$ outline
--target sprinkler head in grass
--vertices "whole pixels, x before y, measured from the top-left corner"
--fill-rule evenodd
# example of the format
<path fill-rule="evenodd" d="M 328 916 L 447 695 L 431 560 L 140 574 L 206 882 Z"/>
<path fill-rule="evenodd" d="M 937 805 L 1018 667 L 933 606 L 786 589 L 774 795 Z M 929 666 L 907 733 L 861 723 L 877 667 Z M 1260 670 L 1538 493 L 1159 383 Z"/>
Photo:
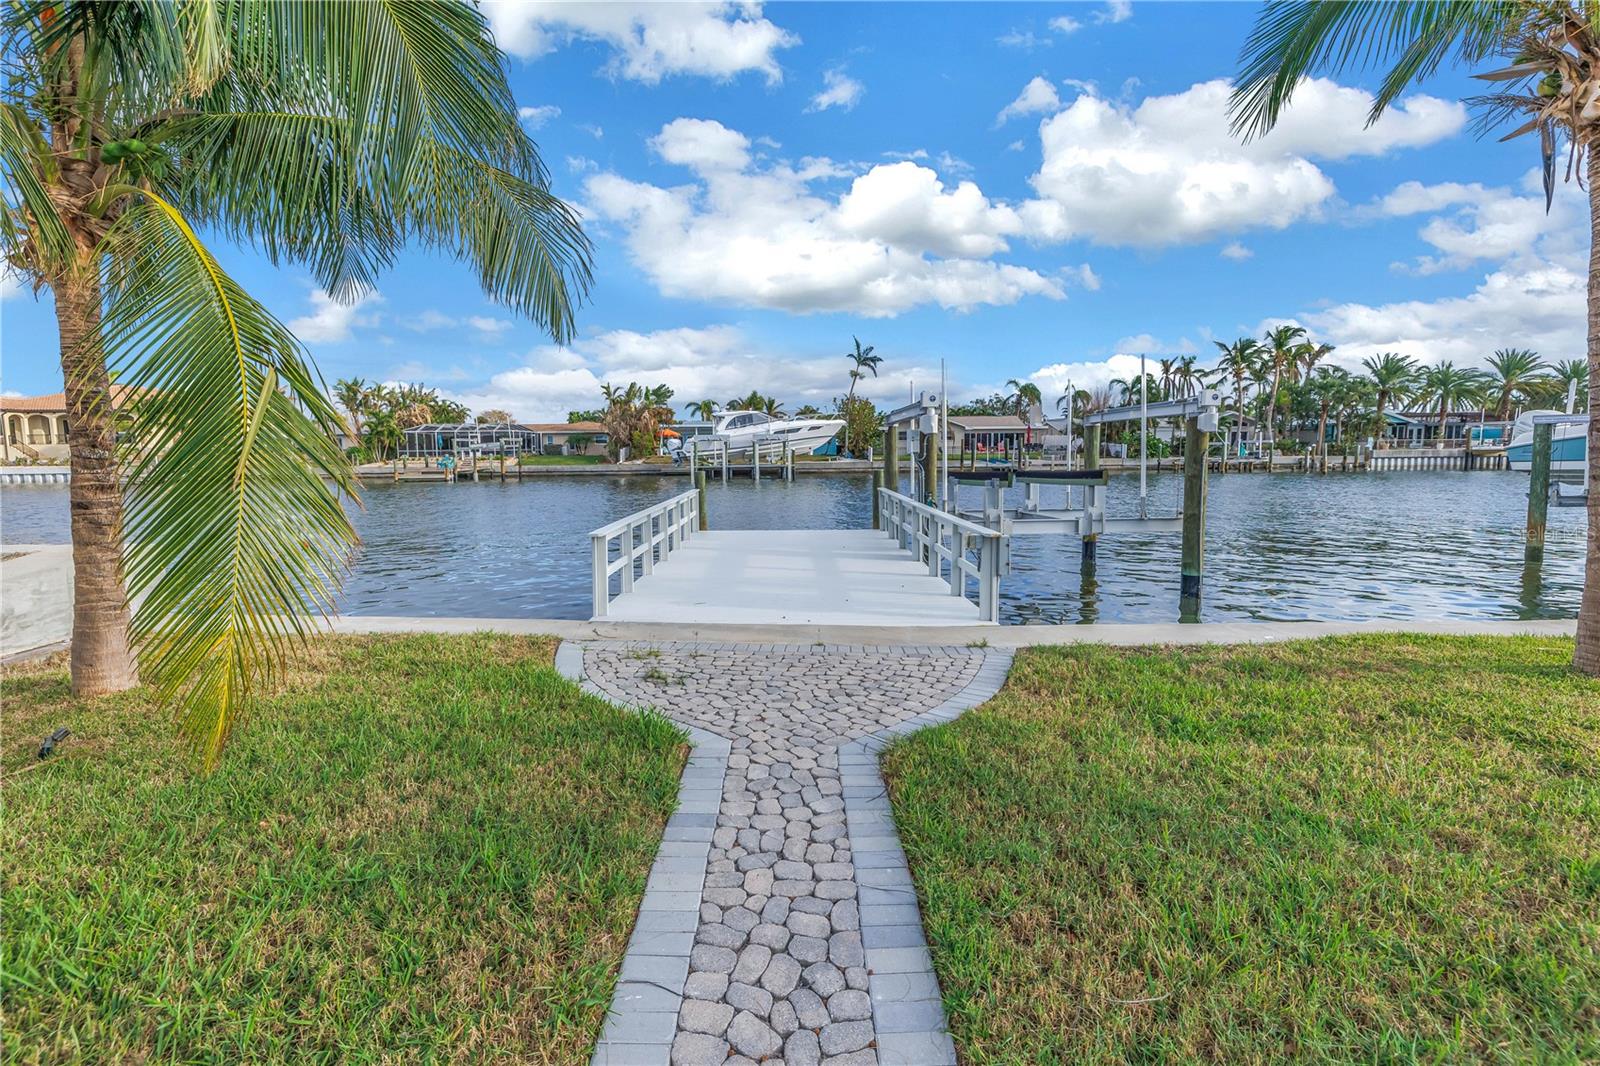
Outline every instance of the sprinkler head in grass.
<path fill-rule="evenodd" d="M 37 753 L 37 757 L 42 760 L 53 754 L 57 745 L 69 735 L 69 729 L 61 726 L 44 739 Z"/>

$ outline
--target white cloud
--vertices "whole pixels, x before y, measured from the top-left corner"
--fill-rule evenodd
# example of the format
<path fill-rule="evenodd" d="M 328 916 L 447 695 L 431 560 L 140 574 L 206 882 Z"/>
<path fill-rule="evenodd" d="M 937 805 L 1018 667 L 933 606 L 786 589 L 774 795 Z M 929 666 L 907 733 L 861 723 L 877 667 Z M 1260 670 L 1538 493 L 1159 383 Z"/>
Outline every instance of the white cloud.
<path fill-rule="evenodd" d="M 501 48 L 524 59 L 534 59 L 573 39 L 608 43 L 615 53 L 604 69 L 610 75 L 653 84 L 670 75 L 691 74 L 726 80 L 748 71 L 763 74 L 771 84 L 782 80 L 777 51 L 799 43 L 799 38 L 764 18 L 757 3 L 576 3 L 535 0 L 499 0 L 484 6 L 491 27 Z"/>
<path fill-rule="evenodd" d="M 848 111 L 853 108 L 865 91 L 864 85 L 859 81 L 849 76 L 840 67 L 824 71 L 824 88 L 812 97 L 806 110 L 812 112 L 838 107 Z"/>
<path fill-rule="evenodd" d="M 405 328 L 419 333 L 466 328 L 472 329 L 482 334 L 484 339 L 493 338 L 512 329 L 514 325 L 513 321 L 484 315 L 472 315 L 457 317 L 445 314 L 435 309 L 426 309 L 400 322 Z"/>
<path fill-rule="evenodd" d="M 1066 35 L 1075 32 L 1083 26 L 1081 22 L 1069 16 L 1060 16 L 1050 19 L 1048 25 L 1052 31 Z"/>
<path fill-rule="evenodd" d="M 1583 214 L 1587 206 L 1572 187 L 1562 187 L 1547 213 L 1539 173 L 1534 169 L 1523 178 L 1524 196 L 1507 188 L 1455 183 L 1427 185 L 1414 181 L 1403 183 L 1361 214 L 1395 217 L 1438 212 L 1424 224 L 1417 234 L 1440 254 L 1417 257 L 1411 264 L 1395 263 L 1398 270 L 1423 275 L 1465 268 L 1480 260 L 1501 261 L 1531 254 L 1542 241 L 1546 256 L 1577 253 L 1586 221 Z"/>
<path fill-rule="evenodd" d="M 1228 130 L 1227 105 L 1230 89 L 1225 79 L 1202 83 L 1176 94 L 1149 97 L 1135 107 L 1103 99 L 1090 88 L 1063 110 L 1041 122 L 1042 165 L 1031 180 L 1043 202 L 1026 210 L 1044 238 L 1082 237 L 1109 245 L 1157 246 L 1195 241 L 1256 227 L 1280 228 L 1315 215 L 1335 196 L 1335 184 L 1312 160 L 1339 160 L 1429 144 L 1458 133 L 1466 119 L 1462 105 L 1422 95 L 1405 99 L 1370 128 L 1365 123 L 1372 96 L 1321 78 L 1304 82 L 1273 133 L 1245 145 Z"/>
<path fill-rule="evenodd" d="M 1254 254 L 1252 250 L 1240 242 L 1234 241 L 1223 246 L 1219 251 L 1219 256 L 1236 261 L 1242 261 L 1252 258 Z"/>
<path fill-rule="evenodd" d="M 602 383 L 664 383 L 674 390 L 673 404 L 679 408 L 706 397 L 724 402 L 756 388 L 794 407 L 804 403 L 825 404 L 848 388 L 847 363 L 835 352 L 768 351 L 733 326 L 717 325 L 707 327 L 666 329 L 654 331 L 610 330 L 579 340 L 568 348 L 546 345 L 529 352 L 525 366 L 499 373 L 481 385 L 451 394 L 476 411 L 496 407 L 512 410 L 529 421 L 563 421 L 567 411 L 598 406 Z M 880 378 L 866 378 L 856 390 L 882 403 L 902 397 L 906 379 L 933 380 L 938 372 L 936 360 L 896 359 Z"/>
<path fill-rule="evenodd" d="M 1030 52 L 1041 47 L 1051 47 L 1054 42 L 1050 38 L 1037 35 L 1030 29 L 1013 29 L 995 39 L 997 43 L 1005 47 L 1016 48 Z M 1071 22 L 1071 19 L 1063 19 L 1059 21 Z"/>
<path fill-rule="evenodd" d="M 856 177 L 850 189 L 837 199 L 814 192 L 812 182 L 849 174 L 827 159 L 755 164 L 749 159 L 748 138 L 713 121 L 680 119 L 668 124 L 650 143 L 665 160 L 690 168 L 698 183 L 662 188 L 603 172 L 585 182 L 587 207 L 596 219 L 621 224 L 633 259 L 665 294 L 705 301 L 717 300 L 796 311 L 845 310 L 886 317 L 926 303 L 962 310 L 985 304 L 1011 304 L 1030 294 L 1061 298 L 1061 282 L 1029 269 L 987 260 L 1006 248 L 1005 236 L 1023 232 L 1026 223 L 1013 208 L 990 201 L 969 181 L 948 189 L 933 170 L 908 161 L 879 165 Z"/>
<path fill-rule="evenodd" d="M 1021 151 L 1025 150 L 1026 144 L 1020 139 L 1011 142 L 1006 146 L 1008 151 Z"/>
<path fill-rule="evenodd" d="M 1132 0 L 1107 0 L 1104 10 L 1095 15 L 1095 21 L 1099 23 L 1119 23 L 1132 17 Z"/>
<path fill-rule="evenodd" d="M 520 120 L 532 129 L 538 129 L 554 118 L 559 117 L 562 112 L 560 107 L 553 105 L 541 105 L 537 106 L 523 106 L 518 108 L 518 115 Z"/>
<path fill-rule="evenodd" d="M 8 300 L 23 293 L 24 289 L 20 279 L 9 269 L 0 268 L 0 301 Z"/>
<path fill-rule="evenodd" d="M 725 170 L 742 170 L 750 163 L 750 139 L 714 120 L 679 118 L 668 123 L 649 142 L 651 148 L 666 162 L 683 166 L 702 174 Z"/>
<path fill-rule="evenodd" d="M 1309 327 L 1338 346 L 1333 358 L 1346 366 L 1355 367 L 1363 357 L 1382 351 L 1396 351 L 1432 364 L 1447 358 L 1463 365 L 1481 365 L 1494 349 L 1511 345 L 1533 349 L 1550 358 L 1577 356 L 1584 352 L 1585 273 L 1569 266 L 1548 262 L 1506 267 L 1490 272 L 1469 295 L 1432 300 L 1411 300 L 1378 305 L 1343 303 L 1301 316 Z"/>
<path fill-rule="evenodd" d="M 1060 111 L 1062 105 L 1058 92 L 1054 85 L 1043 77 L 1036 76 L 1028 82 L 1016 98 L 1004 107 L 996 116 L 996 125 L 1001 125 L 1013 118 L 1035 113 Z"/>
<path fill-rule="evenodd" d="M 1347 301 L 1302 314 L 1303 322 L 1339 346 L 1333 359 L 1355 369 L 1363 357 L 1382 351 L 1397 351 L 1431 364 L 1447 358 L 1463 365 L 1483 365 L 1494 349 L 1509 346 L 1532 348 L 1548 358 L 1573 358 L 1585 351 L 1585 291 L 1589 251 L 1585 224 L 1586 194 L 1573 183 L 1560 185 L 1548 216 L 1538 171 L 1530 171 L 1523 177 L 1521 195 L 1509 188 L 1455 183 L 1428 185 L 1406 181 L 1366 210 L 1366 214 L 1390 218 L 1429 214 L 1418 235 L 1440 254 L 1420 257 L 1403 269 L 1416 273 L 1437 273 L 1494 260 L 1495 264 L 1466 295 L 1371 305 Z"/>
<path fill-rule="evenodd" d="M 290 331 L 304 343 L 338 343 L 349 339 L 353 328 L 375 325 L 378 316 L 370 313 L 363 314 L 361 309 L 383 302 L 376 292 L 367 293 L 348 303 L 337 302 L 324 289 L 316 289 L 308 296 L 313 309 L 310 314 L 292 319 L 286 324 Z"/>

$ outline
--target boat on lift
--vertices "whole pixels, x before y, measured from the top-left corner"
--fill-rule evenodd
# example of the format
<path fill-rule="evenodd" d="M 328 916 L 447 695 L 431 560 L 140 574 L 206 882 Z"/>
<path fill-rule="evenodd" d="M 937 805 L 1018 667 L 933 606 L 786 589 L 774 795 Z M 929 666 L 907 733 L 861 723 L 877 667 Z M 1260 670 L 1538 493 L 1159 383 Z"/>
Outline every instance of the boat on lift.
<path fill-rule="evenodd" d="M 1580 415 L 1573 422 L 1557 423 L 1551 426 L 1551 473 L 1584 475 L 1587 469 L 1586 458 L 1587 423 Z M 1507 458 L 1511 471 L 1529 472 L 1532 467 L 1534 415 L 1561 416 L 1564 412 L 1552 411 L 1529 411 L 1523 413 L 1514 423 L 1507 451 Z"/>
<path fill-rule="evenodd" d="M 722 412 L 716 416 L 712 433 L 695 439 L 699 442 L 717 442 L 723 444 L 730 454 L 749 452 L 759 443 L 764 456 L 769 448 L 782 448 L 786 443 L 792 454 L 812 454 L 823 448 L 838 435 L 845 425 L 844 420 L 817 418 L 796 418 L 778 419 L 758 411 L 735 410 Z"/>

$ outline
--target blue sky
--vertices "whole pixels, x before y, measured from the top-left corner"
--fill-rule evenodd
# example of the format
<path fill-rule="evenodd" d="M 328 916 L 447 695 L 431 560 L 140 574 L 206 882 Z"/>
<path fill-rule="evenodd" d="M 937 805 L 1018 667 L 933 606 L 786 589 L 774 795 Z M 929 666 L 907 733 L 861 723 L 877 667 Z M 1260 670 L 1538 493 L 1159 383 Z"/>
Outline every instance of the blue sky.
<path fill-rule="evenodd" d="M 1352 366 L 1376 350 L 1479 364 L 1497 346 L 1533 347 L 1550 359 L 1581 356 L 1586 237 L 1580 192 L 1565 185 L 1548 217 L 1533 182 L 1534 144 L 1476 139 L 1460 99 L 1475 90 L 1461 71 L 1434 78 L 1375 127 L 1364 129 L 1370 73 L 1308 83 L 1278 132 L 1247 147 L 1225 132 L 1226 86 L 1257 5 L 1137 2 L 1103 4 L 485 5 L 510 62 L 512 86 L 562 195 L 582 207 L 596 251 L 596 282 L 573 346 L 563 349 L 482 297 L 465 266 L 416 252 L 382 278 L 378 291 L 356 306 L 333 305 L 301 269 L 274 269 L 248 248 L 216 247 L 226 266 L 300 334 L 328 379 L 424 380 L 477 408 L 504 407 L 523 420 L 561 419 L 570 407 L 596 405 L 599 381 L 667 381 L 682 402 L 762 390 L 795 405 L 843 393 L 852 334 L 886 358 L 870 393 L 885 401 L 932 384 L 944 359 L 954 397 L 992 391 L 1012 377 L 1036 379 L 1049 395 L 1128 374 L 1138 354 L 1215 353 L 1211 344 L 1291 319 L 1337 347 L 1334 360 Z M 29 395 L 61 387 L 51 307 L 8 283 L 0 310 L 0 389 Z"/>

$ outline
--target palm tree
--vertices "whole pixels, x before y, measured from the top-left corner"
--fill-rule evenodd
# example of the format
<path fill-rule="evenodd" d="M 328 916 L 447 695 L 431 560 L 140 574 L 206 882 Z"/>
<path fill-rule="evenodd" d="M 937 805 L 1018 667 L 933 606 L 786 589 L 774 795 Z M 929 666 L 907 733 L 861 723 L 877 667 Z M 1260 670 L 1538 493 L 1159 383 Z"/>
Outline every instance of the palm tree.
<path fill-rule="evenodd" d="M 291 333 L 221 268 L 200 234 L 216 232 L 261 249 L 273 263 L 296 263 L 339 300 L 366 292 L 411 236 L 468 264 L 488 294 L 566 341 L 590 279 L 590 250 L 575 213 L 551 194 L 539 153 L 519 123 L 500 53 L 478 8 L 462 3 L 293 4 L 254 0 L 225 4 L 107 4 L 76 0 L 24 0 L 3 10 L 9 74 L 0 108 L 0 252 L 12 269 L 53 292 L 72 441 L 72 502 L 75 585 L 72 682 L 79 696 L 127 689 L 142 674 L 174 708 L 209 767 L 248 698 L 269 682 L 317 618 L 331 608 L 356 538 L 339 499 L 356 485 L 334 438 L 341 421 L 306 353 Z M 119 443 L 110 402 L 111 371 L 139 397 Z"/>
<path fill-rule="evenodd" d="M 1557 384 L 1559 401 L 1563 405 L 1570 385 L 1576 383 L 1575 398 L 1576 410 L 1582 411 L 1589 406 L 1589 394 L 1590 368 L 1584 360 L 1578 359 L 1559 360 L 1552 366 L 1552 376 Z"/>
<path fill-rule="evenodd" d="M 1479 371 L 1456 367 L 1448 360 L 1422 370 L 1416 398 L 1438 411 L 1438 428 L 1436 439 L 1442 448 L 1445 438 L 1447 417 L 1450 412 L 1466 409 L 1483 402 L 1490 388 L 1487 378 Z"/>
<path fill-rule="evenodd" d="M 1258 364 L 1262 349 L 1259 341 L 1249 337 L 1241 337 L 1230 345 L 1219 341 L 1213 342 L 1221 353 L 1217 369 L 1233 379 L 1234 387 L 1236 427 L 1242 442 L 1243 436 L 1245 377 L 1252 376 Z"/>
<path fill-rule="evenodd" d="M 1305 379 L 1307 393 L 1318 409 L 1318 427 L 1316 440 L 1322 473 L 1327 473 L 1327 430 L 1330 410 L 1338 403 L 1347 386 L 1348 372 L 1336 367 L 1322 367 Z"/>
<path fill-rule="evenodd" d="M 1533 350 L 1510 348 L 1498 349 L 1488 361 L 1489 368 L 1493 375 L 1491 398 L 1495 403 L 1496 419 L 1506 421 L 1510 418 L 1514 402 L 1520 398 L 1525 400 L 1528 387 L 1538 375 L 1548 368 Z"/>
<path fill-rule="evenodd" d="M 475 419 L 476 423 L 493 425 L 500 424 L 508 424 L 514 421 L 512 414 L 504 409 L 490 409 L 480 412 Z"/>
<path fill-rule="evenodd" d="M 883 357 L 874 355 L 874 346 L 869 345 L 864 347 L 859 340 L 853 336 L 854 350 L 846 355 L 853 363 L 850 373 L 850 384 L 846 399 L 853 398 L 854 390 L 858 382 L 870 373 L 875 378 L 878 374 L 878 368 L 883 361 Z"/>
<path fill-rule="evenodd" d="M 772 396 L 762 396 L 758 405 L 752 409 L 761 411 L 774 419 L 782 419 L 787 418 L 787 414 L 779 400 Z"/>
<path fill-rule="evenodd" d="M 1565 139 L 1569 147 L 1568 174 L 1586 175 L 1592 245 L 1600 248 L 1600 154 L 1592 150 L 1600 140 L 1600 41 L 1593 4 L 1571 0 L 1509 0 L 1495 4 L 1426 0 L 1403 4 L 1297 2 L 1266 4 L 1247 43 L 1231 104 L 1234 129 L 1248 136 L 1264 134 L 1274 126 L 1297 88 L 1317 73 L 1336 73 L 1348 65 L 1392 64 L 1377 93 L 1371 115 L 1373 121 L 1411 85 L 1449 61 L 1471 67 L 1498 57 L 1511 65 L 1478 74 L 1479 78 L 1511 89 L 1479 100 L 1485 127 L 1514 118 L 1521 122 L 1503 139 L 1538 132 L 1547 211 L 1553 199 L 1558 141 Z M 1586 572 L 1573 664 L 1584 673 L 1600 676 L 1600 463 L 1589 463 Z M 1590 381 L 1600 378 L 1600 261 L 1592 257 L 1587 286 L 1587 363 Z M 1600 407 L 1593 392 L 1589 402 L 1588 455 L 1600 455 Z"/>
<path fill-rule="evenodd" d="M 1276 417 L 1281 383 L 1286 374 L 1291 374 L 1298 363 L 1297 341 L 1305 336 L 1305 328 L 1289 325 L 1282 325 L 1266 333 L 1263 342 L 1263 355 L 1271 380 L 1270 397 L 1267 406 L 1267 426 L 1269 446 L 1269 459 L 1275 451 L 1276 435 Z"/>
<path fill-rule="evenodd" d="M 1384 352 L 1363 359 L 1363 364 L 1369 372 L 1376 389 L 1376 426 L 1374 434 L 1375 448 L 1382 446 L 1386 429 L 1383 418 L 1388 401 L 1403 402 L 1416 383 L 1417 371 L 1415 363 L 1408 357 L 1392 352 Z"/>
<path fill-rule="evenodd" d="M 349 415 L 348 430 L 352 439 L 359 441 L 363 436 L 363 415 L 373 400 L 373 388 L 361 378 L 337 380 L 335 388 L 335 398 Z"/>
<path fill-rule="evenodd" d="M 688 410 L 694 414 L 699 420 L 708 422 L 712 421 L 720 405 L 717 401 L 710 399 L 704 399 L 689 405 Z"/>
<path fill-rule="evenodd" d="M 1173 396 L 1177 398 L 1187 398 L 1194 395 L 1203 380 L 1202 372 L 1196 368 L 1197 356 L 1191 354 L 1178 357 L 1172 376 Z"/>

